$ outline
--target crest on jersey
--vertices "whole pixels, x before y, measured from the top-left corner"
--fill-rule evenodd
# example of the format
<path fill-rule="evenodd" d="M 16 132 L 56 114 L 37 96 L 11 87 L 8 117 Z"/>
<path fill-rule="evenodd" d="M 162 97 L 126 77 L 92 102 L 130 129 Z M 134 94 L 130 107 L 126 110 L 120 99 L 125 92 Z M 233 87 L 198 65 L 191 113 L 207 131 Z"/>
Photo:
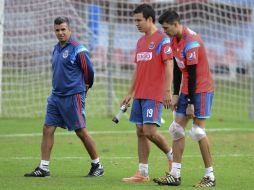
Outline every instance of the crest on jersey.
<path fill-rule="evenodd" d="M 68 50 L 65 50 L 63 53 L 63 58 L 67 58 L 68 56 Z"/>
<path fill-rule="evenodd" d="M 171 54 L 172 52 L 172 48 L 170 46 L 166 46 L 164 49 L 164 53 L 167 54 Z"/>
<path fill-rule="evenodd" d="M 149 48 L 150 50 L 154 48 L 155 46 L 154 42 L 152 42 L 149 44 Z"/>

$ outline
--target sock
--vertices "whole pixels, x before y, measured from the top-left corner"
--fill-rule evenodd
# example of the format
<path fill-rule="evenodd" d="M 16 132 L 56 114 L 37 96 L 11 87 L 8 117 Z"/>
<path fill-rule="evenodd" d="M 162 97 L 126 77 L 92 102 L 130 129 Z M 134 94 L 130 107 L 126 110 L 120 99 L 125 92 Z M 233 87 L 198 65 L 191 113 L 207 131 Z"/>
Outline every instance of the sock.
<path fill-rule="evenodd" d="M 100 164 L 100 160 L 99 157 L 93 160 L 91 160 L 91 163 L 96 164 Z"/>
<path fill-rule="evenodd" d="M 148 176 L 148 164 L 145 164 L 139 163 L 139 170 L 142 176 Z"/>
<path fill-rule="evenodd" d="M 45 160 L 41 160 L 39 168 L 40 168 L 45 171 L 49 171 L 49 161 Z"/>
<path fill-rule="evenodd" d="M 179 163 L 173 162 L 172 165 L 171 175 L 175 177 L 175 178 L 179 178 L 181 175 L 181 163 Z"/>
<path fill-rule="evenodd" d="M 171 149 L 166 155 L 168 159 L 169 160 L 173 160 L 173 158 L 172 147 Z"/>
<path fill-rule="evenodd" d="M 214 180 L 215 179 L 213 171 L 213 167 L 211 166 L 212 167 L 205 168 L 205 176 L 209 176 L 211 180 Z"/>

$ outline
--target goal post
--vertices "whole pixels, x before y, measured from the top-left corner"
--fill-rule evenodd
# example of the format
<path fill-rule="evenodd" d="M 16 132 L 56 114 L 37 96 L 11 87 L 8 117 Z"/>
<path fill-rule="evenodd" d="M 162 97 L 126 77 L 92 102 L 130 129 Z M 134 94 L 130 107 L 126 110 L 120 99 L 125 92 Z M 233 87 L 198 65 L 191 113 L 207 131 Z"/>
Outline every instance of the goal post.
<path fill-rule="evenodd" d="M 71 21 L 72 35 L 88 47 L 95 70 L 95 80 L 93 88 L 89 91 L 86 103 L 86 112 L 88 116 L 104 117 L 112 114 L 118 110 L 121 99 L 126 95 L 133 75 L 135 50 L 137 41 L 142 34 L 138 31 L 133 21 L 132 12 L 137 5 L 144 2 L 149 3 L 153 6 L 156 12 L 156 18 L 167 9 L 172 9 L 177 11 L 181 17 L 182 23 L 201 35 L 205 44 L 210 66 L 215 83 L 215 93 L 212 110 L 212 118 L 220 120 L 248 120 L 253 113 L 254 101 L 254 73 L 253 69 L 254 45 L 254 30 L 253 23 L 254 1 L 250 0 L 105 0 L 101 1 L 95 0 L 47 0 L 43 1 L 25 0 L 0 0 L 0 92 L 0 117 L 44 117 L 47 97 L 51 92 L 51 52 L 53 47 L 57 42 L 53 29 L 53 21 L 58 16 L 68 16 Z M 161 29 L 157 21 L 156 25 Z"/>
<path fill-rule="evenodd" d="M 3 44 L 4 32 L 3 34 L 4 28 L 3 30 L 4 24 L 4 0 L 0 0 L 0 115 L 1 117 L 2 109 L 2 74 L 3 58 Z"/>
<path fill-rule="evenodd" d="M 250 88 L 250 99 L 249 114 L 250 119 L 254 119 L 254 45 L 253 46 L 252 49 L 252 59 L 250 71 L 251 73 L 250 72 L 251 80 L 251 84 L 252 84 Z M 252 7 L 252 28 L 254 28 L 254 7 Z M 252 45 L 253 43 L 254 44 L 254 39 L 253 37 L 252 39 Z"/>

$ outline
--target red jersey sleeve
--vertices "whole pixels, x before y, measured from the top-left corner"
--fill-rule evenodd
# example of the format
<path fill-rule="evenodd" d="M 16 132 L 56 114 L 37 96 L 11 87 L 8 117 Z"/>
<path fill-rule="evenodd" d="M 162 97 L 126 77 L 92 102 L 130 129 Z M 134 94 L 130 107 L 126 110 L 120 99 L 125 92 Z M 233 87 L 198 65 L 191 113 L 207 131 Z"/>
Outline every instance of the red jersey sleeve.
<path fill-rule="evenodd" d="M 158 46 L 156 51 L 160 50 L 160 54 L 163 61 L 167 60 L 168 59 L 173 59 L 173 53 L 171 45 L 172 41 L 172 39 L 168 37 L 164 37 L 159 44 L 159 46 Z"/>

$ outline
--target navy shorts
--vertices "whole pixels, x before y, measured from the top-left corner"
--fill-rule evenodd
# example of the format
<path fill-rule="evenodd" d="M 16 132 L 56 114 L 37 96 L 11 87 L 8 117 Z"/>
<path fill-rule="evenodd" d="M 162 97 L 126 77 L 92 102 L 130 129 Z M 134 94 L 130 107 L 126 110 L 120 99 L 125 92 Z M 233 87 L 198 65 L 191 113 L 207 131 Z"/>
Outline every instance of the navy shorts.
<path fill-rule="evenodd" d="M 47 103 L 47 108 L 45 120 L 45 125 L 59 127 L 68 128 L 69 131 L 71 131 L 86 127 L 85 108 L 85 94 L 83 93 L 67 96 L 61 97 L 63 96 L 50 95 L 47 100 L 48 104 Z"/>
<path fill-rule="evenodd" d="M 158 101 L 153 100 L 139 99 L 134 99 L 133 101 L 130 118 L 130 122 L 137 124 L 141 124 L 150 123 L 155 124 L 158 126 L 162 125 L 161 124 L 162 107 L 163 107 L 162 103 Z"/>
<path fill-rule="evenodd" d="M 195 93 L 194 98 L 194 113 L 196 118 L 209 118 L 211 114 L 211 110 L 214 93 L 213 92 L 210 92 L 206 93 Z M 181 93 L 178 103 L 176 111 L 176 115 L 181 116 L 186 116 L 186 110 L 188 103 L 187 98 L 188 100 L 188 95 L 184 94 Z"/>

